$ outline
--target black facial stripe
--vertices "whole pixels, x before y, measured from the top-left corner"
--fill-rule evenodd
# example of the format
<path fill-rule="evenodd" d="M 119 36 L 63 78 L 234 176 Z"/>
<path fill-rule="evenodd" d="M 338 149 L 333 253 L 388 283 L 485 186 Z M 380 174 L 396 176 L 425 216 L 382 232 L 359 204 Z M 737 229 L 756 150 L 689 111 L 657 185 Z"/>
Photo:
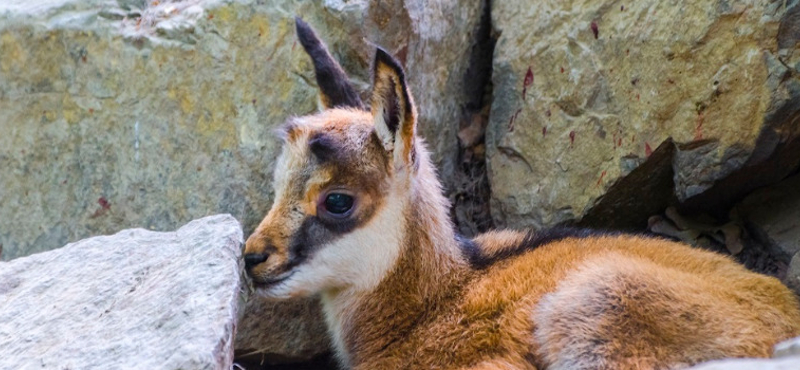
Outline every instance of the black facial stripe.
<path fill-rule="evenodd" d="M 291 239 L 289 248 L 290 258 L 290 264 L 297 264 L 301 263 L 319 249 L 323 245 L 334 242 L 348 233 L 366 224 L 371 220 L 374 213 L 374 207 L 363 210 L 360 210 L 355 216 L 340 220 L 323 218 L 318 216 L 310 216 L 306 218 Z"/>
<path fill-rule="evenodd" d="M 459 240 L 461 248 L 463 254 L 474 268 L 479 269 L 484 269 L 499 261 L 514 257 L 542 246 L 548 244 L 569 238 L 574 238 L 583 239 L 592 237 L 613 236 L 623 235 L 622 233 L 610 231 L 564 227 L 554 227 L 537 232 L 533 231 L 528 231 L 523 239 L 518 245 L 507 248 L 497 253 L 489 255 L 485 255 L 478 244 L 471 240 L 459 236 Z"/>
<path fill-rule="evenodd" d="M 289 250 L 290 258 L 290 264 L 298 264 L 304 261 L 322 245 L 333 241 L 339 236 L 327 232 L 316 217 L 311 216 L 305 219 L 298 230 L 293 236 L 290 242 Z"/>

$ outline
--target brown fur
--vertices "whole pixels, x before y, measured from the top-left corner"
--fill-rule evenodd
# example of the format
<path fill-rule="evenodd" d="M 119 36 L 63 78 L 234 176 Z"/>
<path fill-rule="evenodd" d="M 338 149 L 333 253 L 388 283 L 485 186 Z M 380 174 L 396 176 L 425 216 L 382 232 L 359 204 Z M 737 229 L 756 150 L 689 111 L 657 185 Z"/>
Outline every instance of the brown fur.
<path fill-rule="evenodd" d="M 776 279 L 752 273 L 725 257 L 669 241 L 627 236 L 562 240 L 501 263 L 478 273 L 453 257 L 446 269 L 429 265 L 440 258 L 421 232 L 409 236 L 406 253 L 394 272 L 373 292 L 359 298 L 358 309 L 345 319 L 345 329 L 352 367 L 363 369 L 426 368 L 504 368 L 494 362 L 503 362 L 507 368 L 600 369 L 669 369 L 725 357 L 768 357 L 774 343 L 800 334 L 800 316 L 794 296 Z M 486 245 L 492 242 L 480 236 Z"/>
<path fill-rule="evenodd" d="M 247 242 L 246 255 L 269 255 L 265 261 L 250 267 L 250 274 L 263 295 L 279 297 L 320 294 L 336 352 L 344 366 L 361 369 L 673 369 L 722 357 L 768 356 L 776 342 L 800 334 L 800 313 L 796 298 L 776 279 L 752 273 L 725 257 L 666 240 L 626 235 L 602 235 L 554 239 L 530 249 L 522 249 L 530 234 L 512 231 L 495 231 L 473 239 L 474 258 L 505 256 L 477 269 L 453 231 L 447 204 L 422 141 L 415 136 L 415 110 L 398 63 L 377 57 L 372 112 L 350 109 L 330 109 L 314 116 L 300 117 L 287 126 L 287 139 L 276 173 L 276 203 Z M 346 227 L 327 221 L 319 203 L 331 189 L 354 195 L 357 203 Z M 319 135 L 325 135 L 323 148 L 308 149 Z"/>

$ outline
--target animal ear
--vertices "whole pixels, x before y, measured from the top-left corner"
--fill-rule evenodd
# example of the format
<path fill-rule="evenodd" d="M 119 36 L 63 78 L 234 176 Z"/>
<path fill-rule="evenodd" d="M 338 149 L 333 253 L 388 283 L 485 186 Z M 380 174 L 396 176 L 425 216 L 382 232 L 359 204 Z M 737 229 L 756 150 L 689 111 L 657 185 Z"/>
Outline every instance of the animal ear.
<path fill-rule="evenodd" d="M 313 62 L 317 83 L 319 87 L 321 100 L 325 108 L 344 107 L 349 107 L 363 109 L 364 106 L 357 92 L 350 83 L 346 74 L 339 64 L 331 55 L 326 46 L 319 38 L 314 31 L 308 24 L 298 17 L 295 18 L 297 35 L 301 44 Z"/>
<path fill-rule="evenodd" d="M 375 129 L 385 148 L 389 151 L 394 151 L 394 158 L 404 163 L 410 163 L 414 161 L 414 147 L 416 124 L 416 111 L 411 94 L 406 84 L 404 72 L 399 62 L 384 50 L 379 47 L 376 52 L 373 68 L 373 86 L 371 112 L 374 118 Z"/>

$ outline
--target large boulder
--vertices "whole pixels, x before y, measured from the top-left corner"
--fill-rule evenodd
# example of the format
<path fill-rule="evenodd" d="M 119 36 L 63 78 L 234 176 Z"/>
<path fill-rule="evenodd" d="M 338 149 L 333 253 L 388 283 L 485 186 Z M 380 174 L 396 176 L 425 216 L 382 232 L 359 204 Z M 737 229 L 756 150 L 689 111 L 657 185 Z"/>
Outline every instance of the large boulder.
<path fill-rule="evenodd" d="M 0 141 L 0 242 L 5 260 L 56 247 L 70 241 L 133 225 L 164 231 L 212 211 L 230 213 L 241 220 L 247 235 L 269 208 L 273 194 L 270 179 L 278 144 L 271 131 L 289 116 L 315 112 L 317 97 L 311 62 L 295 41 L 294 16 L 300 15 L 317 30 L 365 97 L 369 88 L 369 67 L 376 43 L 389 49 L 405 64 L 419 110 L 421 130 L 435 152 L 435 159 L 445 179 L 455 171 L 458 146 L 457 131 L 475 94 L 468 79 L 474 33 L 480 22 L 482 2 L 420 1 L 282 1 L 260 2 L 244 0 L 159 1 L 141 0 L 38 0 L 0 2 Z"/>
<path fill-rule="evenodd" d="M 647 216 L 679 202 L 684 212 L 723 209 L 756 187 L 780 180 L 800 165 L 800 124 L 800 86 L 796 69 L 799 53 L 794 53 L 800 24 L 800 7 L 793 3 L 758 0 L 727 2 L 700 0 L 669 2 L 650 0 L 632 2 L 544 0 L 533 3 L 521 1 L 492 1 L 492 25 L 500 32 L 493 63 L 494 96 L 487 136 L 487 150 L 494 219 L 498 224 L 512 226 L 542 226 L 577 221 L 592 225 L 644 229 Z"/>
<path fill-rule="evenodd" d="M 125 230 L 111 236 L 94 237 L 51 251 L 0 263 L 0 369 L 86 369 L 131 368 L 154 369 L 230 369 L 233 363 L 233 345 L 241 297 L 241 249 L 243 238 L 239 223 L 229 215 L 218 215 L 194 221 L 174 232 L 163 233 L 137 229 Z"/>

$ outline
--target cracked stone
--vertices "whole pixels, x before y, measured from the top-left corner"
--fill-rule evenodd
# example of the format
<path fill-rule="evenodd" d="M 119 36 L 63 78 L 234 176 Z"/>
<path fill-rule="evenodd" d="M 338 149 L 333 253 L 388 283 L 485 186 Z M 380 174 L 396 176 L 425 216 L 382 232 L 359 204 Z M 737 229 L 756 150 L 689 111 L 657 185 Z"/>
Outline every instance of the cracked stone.
<path fill-rule="evenodd" d="M 720 7 L 716 2 L 681 2 L 668 5 L 657 1 L 633 2 L 622 9 L 612 1 L 581 2 L 545 1 L 532 4 L 521 1 L 494 1 L 492 11 L 493 25 L 499 33 L 493 65 L 494 98 L 487 133 L 487 160 L 492 191 L 492 213 L 497 225 L 513 227 L 543 227 L 580 221 L 589 214 L 592 220 L 583 223 L 643 230 L 648 216 L 676 202 L 685 203 L 684 211 L 695 213 L 711 208 L 723 210 L 755 188 L 779 181 L 800 166 L 798 117 L 800 85 L 784 65 L 794 65 L 800 57 L 796 42 L 787 42 L 796 33 L 797 5 L 788 9 L 750 0 Z M 660 169 L 654 179 L 638 175 L 637 181 L 624 181 L 627 176 L 652 159 L 673 172 L 665 182 Z M 631 209 L 623 198 L 654 199 L 655 206 L 643 205 Z M 655 157 L 654 149 L 671 142 L 672 152 Z M 530 86 L 524 86 L 528 69 L 535 78 Z"/>
<path fill-rule="evenodd" d="M 193 221 L 174 232 L 155 232 L 142 229 L 128 229 L 113 235 L 89 238 L 58 249 L 0 263 L 0 369 L 36 369 L 47 368 L 70 369 L 110 368 L 193 369 L 230 369 L 233 363 L 233 342 L 240 304 L 242 266 L 240 260 L 243 237 L 239 223 L 229 215 L 217 215 Z"/>

